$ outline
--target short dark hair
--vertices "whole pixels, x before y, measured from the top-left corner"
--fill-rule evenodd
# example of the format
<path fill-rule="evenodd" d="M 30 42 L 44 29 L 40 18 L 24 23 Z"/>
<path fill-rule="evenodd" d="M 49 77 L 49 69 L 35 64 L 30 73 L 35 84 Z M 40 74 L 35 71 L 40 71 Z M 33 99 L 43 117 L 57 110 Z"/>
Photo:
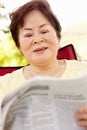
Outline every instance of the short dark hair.
<path fill-rule="evenodd" d="M 61 39 L 61 28 L 62 30 L 60 23 L 57 18 L 54 14 L 52 10 L 51 9 L 50 5 L 49 4 L 46 0 L 32 0 L 28 2 L 20 7 L 15 11 L 13 11 L 10 15 L 11 22 L 10 25 L 10 31 L 14 41 L 15 41 L 17 47 L 19 47 L 19 42 L 18 38 L 19 32 L 19 27 L 23 27 L 24 23 L 24 18 L 26 14 L 34 10 L 39 10 L 50 22 L 54 28 L 59 39 L 60 37 Z"/>

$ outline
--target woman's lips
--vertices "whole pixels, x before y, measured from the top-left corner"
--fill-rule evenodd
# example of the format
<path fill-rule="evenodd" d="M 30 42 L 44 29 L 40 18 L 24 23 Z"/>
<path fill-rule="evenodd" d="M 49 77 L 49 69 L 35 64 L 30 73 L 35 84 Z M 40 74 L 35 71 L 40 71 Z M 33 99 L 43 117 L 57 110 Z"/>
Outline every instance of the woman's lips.
<path fill-rule="evenodd" d="M 40 47 L 42 48 L 38 48 L 33 51 L 35 52 L 39 52 L 43 51 L 47 49 L 47 47 Z"/>

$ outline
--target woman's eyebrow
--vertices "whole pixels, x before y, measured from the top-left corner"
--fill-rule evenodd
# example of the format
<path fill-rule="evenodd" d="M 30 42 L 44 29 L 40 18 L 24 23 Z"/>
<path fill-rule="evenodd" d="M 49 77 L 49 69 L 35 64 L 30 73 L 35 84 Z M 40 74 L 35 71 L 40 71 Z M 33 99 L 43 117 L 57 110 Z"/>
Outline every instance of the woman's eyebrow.
<path fill-rule="evenodd" d="M 32 30 L 32 28 L 31 28 L 25 28 L 21 31 Z"/>
<path fill-rule="evenodd" d="M 41 27 L 39 28 L 43 28 L 42 27 L 50 25 L 51 24 L 43 24 L 39 26 Z"/>
<path fill-rule="evenodd" d="M 29 31 L 30 30 L 31 32 L 32 28 L 28 27 L 30 28 L 23 28 L 22 32 L 23 31 L 27 31 L 25 30 Z M 41 28 L 45 26 L 51 25 L 49 24 L 43 24 L 39 26 Z"/>

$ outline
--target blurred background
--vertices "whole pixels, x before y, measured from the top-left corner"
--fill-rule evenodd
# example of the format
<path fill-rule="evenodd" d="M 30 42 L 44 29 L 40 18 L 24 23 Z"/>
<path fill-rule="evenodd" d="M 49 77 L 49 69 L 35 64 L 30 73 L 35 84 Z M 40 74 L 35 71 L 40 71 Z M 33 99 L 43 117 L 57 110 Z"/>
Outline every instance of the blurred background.
<path fill-rule="evenodd" d="M 63 47 L 69 44 L 73 44 L 75 49 L 76 54 L 78 58 L 78 60 L 82 60 L 87 61 L 87 13 L 86 0 L 53 0 L 48 0 L 55 14 L 58 18 L 61 24 L 62 28 L 62 37 L 61 42 L 59 48 Z M 10 19 L 9 18 L 9 13 L 13 11 L 13 10 L 17 8 L 21 5 L 29 1 L 30 0 L 20 0 L 22 1 L 15 0 L 15 2 L 8 0 L 0 0 L 0 66 L 22 66 L 28 64 L 28 63 L 26 60 L 18 50 L 15 45 L 14 42 L 11 37 L 9 30 Z"/>

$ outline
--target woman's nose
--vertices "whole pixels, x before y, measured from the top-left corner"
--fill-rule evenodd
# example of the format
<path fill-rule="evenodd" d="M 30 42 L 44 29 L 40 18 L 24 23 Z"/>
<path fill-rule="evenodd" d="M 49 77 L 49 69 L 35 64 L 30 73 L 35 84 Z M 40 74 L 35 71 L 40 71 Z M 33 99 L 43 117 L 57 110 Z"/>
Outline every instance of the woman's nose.
<path fill-rule="evenodd" d="M 40 37 L 35 37 L 33 41 L 34 44 L 38 43 L 39 44 L 45 41 L 44 40 L 44 39 Z"/>

